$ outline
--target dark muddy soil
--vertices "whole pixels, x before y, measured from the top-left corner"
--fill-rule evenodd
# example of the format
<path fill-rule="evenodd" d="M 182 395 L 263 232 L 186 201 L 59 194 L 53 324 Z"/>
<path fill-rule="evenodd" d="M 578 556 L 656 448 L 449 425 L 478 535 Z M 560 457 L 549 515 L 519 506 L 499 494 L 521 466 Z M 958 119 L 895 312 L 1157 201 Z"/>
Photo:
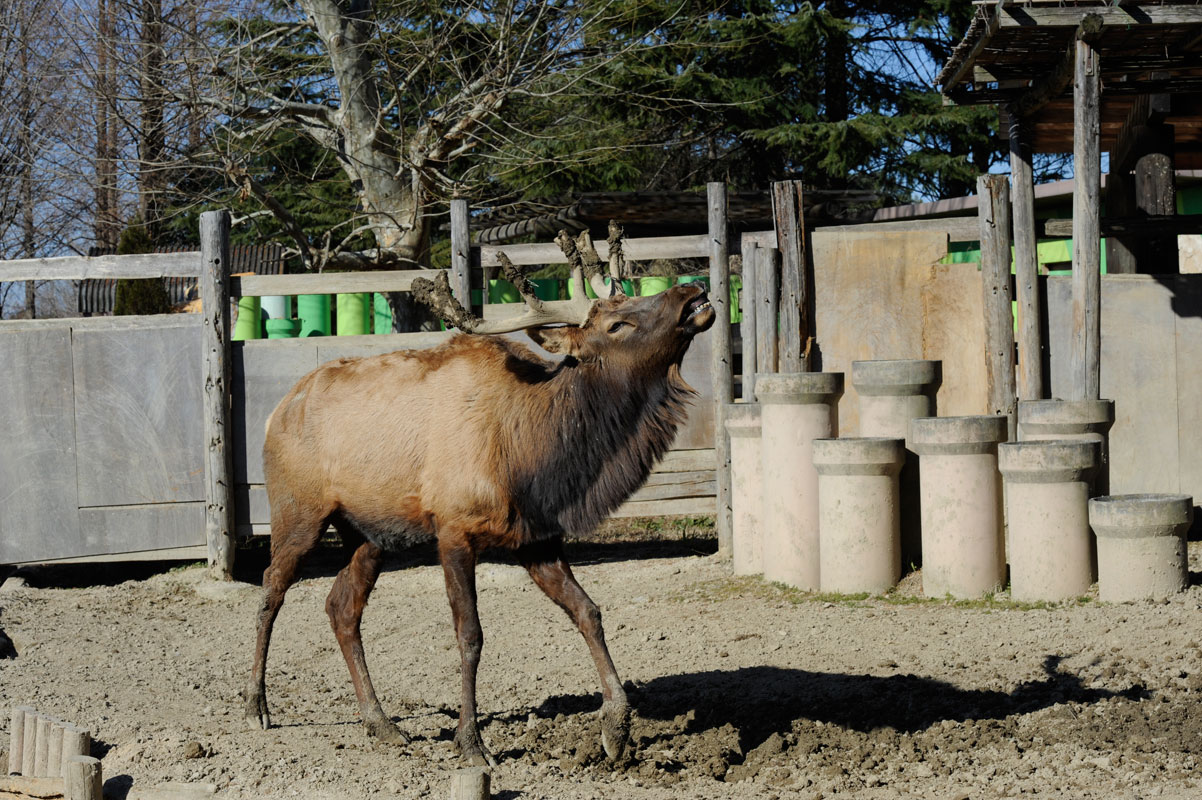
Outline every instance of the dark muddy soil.
<path fill-rule="evenodd" d="M 580 636 L 519 568 L 500 558 L 479 568 L 480 609 L 486 640 L 478 683 L 483 737 L 501 763 L 492 776 L 494 798 L 832 798 L 1193 798 L 1202 796 L 1202 596 L 1202 544 L 1190 543 L 1194 586 L 1168 602 L 1104 605 L 1091 598 L 1043 608 L 1010 604 L 1005 596 L 960 605 L 921 598 L 917 574 L 883 599 L 804 595 L 752 579 L 732 579 L 702 521 L 682 521 L 653 530 L 608 529 L 598 540 L 570 547 L 577 575 L 603 610 L 611 649 L 636 711 L 629 756 L 619 765 L 605 761 L 599 742 L 597 675 Z M 213 584 L 199 568 L 60 568 L 18 574 L 0 592 L 0 628 L 12 644 L 0 657 L 0 699 L 5 707 L 23 703 L 92 728 L 111 797 L 167 781 L 206 782 L 229 798 L 445 797 L 457 761 L 452 745 L 458 699 L 458 657 L 439 570 L 431 552 L 409 552 L 381 577 L 363 624 L 368 660 L 384 705 L 414 741 L 406 747 L 377 745 L 358 726 L 353 691 L 322 607 L 342 554 L 333 546 L 314 562 L 290 594 L 276 627 L 267 678 L 275 728 L 251 731 L 243 723 L 238 695 L 248 675 L 258 588 L 248 583 Z M 261 553 L 245 552 L 239 564 L 248 580 L 264 566 Z"/>

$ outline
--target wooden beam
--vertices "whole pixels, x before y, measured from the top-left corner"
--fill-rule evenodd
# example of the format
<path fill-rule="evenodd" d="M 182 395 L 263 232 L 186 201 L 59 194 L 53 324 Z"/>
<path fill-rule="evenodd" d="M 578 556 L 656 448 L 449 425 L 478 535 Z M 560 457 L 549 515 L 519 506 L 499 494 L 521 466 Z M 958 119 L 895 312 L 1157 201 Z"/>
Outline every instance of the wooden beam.
<path fill-rule="evenodd" d="M 643 261 L 664 258 L 693 258 L 708 257 L 710 253 L 709 237 L 705 234 L 665 237 L 648 237 L 624 240 L 623 251 L 627 261 Z M 515 265 L 548 264 L 566 263 L 566 257 L 556 244 L 537 244 L 480 246 L 480 265 L 485 268 L 499 266 L 498 253 L 504 252 Z M 608 243 L 602 239 L 594 242 L 600 259 L 608 261 Z"/>
<path fill-rule="evenodd" d="M 451 204 L 451 281 L 452 293 L 464 308 L 471 309 L 470 272 L 470 261 L 471 253 L 468 205 L 466 199 L 452 199 Z"/>
<path fill-rule="evenodd" d="M 1075 59 L 1075 46 L 1077 41 L 1095 42 L 1099 37 L 1103 27 L 1102 17 L 1095 13 L 1090 13 L 1082 17 L 1073 38 L 1062 58 L 1050 72 L 1035 82 L 1029 90 L 1012 103 L 1008 110 L 1010 114 L 1020 117 L 1027 117 L 1033 114 L 1050 100 L 1062 94 L 1072 81 L 1074 73 Z"/>
<path fill-rule="evenodd" d="M 979 177 L 977 182 L 978 218 L 980 227 L 983 304 L 985 315 L 985 348 L 988 413 L 1007 415 L 1010 441 L 1015 439 L 1016 403 L 1014 357 L 1014 323 L 1012 313 L 1010 241 L 1011 230 L 1009 186 L 1006 176 L 990 174 Z"/>
<path fill-rule="evenodd" d="M 1018 398 L 1022 400 L 1043 399 L 1042 351 L 1040 329 L 1041 316 L 1038 277 L 1037 239 L 1034 215 L 1034 187 L 1031 151 L 1022 119 L 1011 115 L 1009 133 L 1012 186 L 1012 207 L 1014 254 L 1017 295 L 1018 327 Z"/>
<path fill-rule="evenodd" d="M 201 277 L 201 293 L 204 323 L 203 332 L 203 368 L 206 534 L 210 575 L 221 580 L 232 580 L 235 550 L 232 454 L 232 430 L 230 426 L 232 369 L 229 279 L 230 249 L 230 216 L 228 210 L 203 212 L 200 219 L 201 259 L 203 266 Z"/>
<path fill-rule="evenodd" d="M 714 416 L 715 464 L 717 488 L 717 515 L 716 524 L 720 551 L 729 555 L 732 547 L 733 515 L 731 480 L 730 439 L 725 425 L 726 405 L 733 403 L 733 375 L 729 289 L 728 215 L 726 184 L 719 182 L 707 183 L 708 229 L 707 233 L 710 283 L 710 301 L 716 315 L 716 320 L 708 335 L 712 337 L 711 343 Z"/>
<path fill-rule="evenodd" d="M 757 374 L 776 374 L 779 370 L 778 350 L 779 338 L 779 287 L 777 259 L 777 252 L 774 247 L 761 247 L 757 264 L 755 278 L 757 282 L 756 293 L 757 309 L 755 322 L 757 343 L 756 350 L 757 357 L 756 370 Z"/>
<path fill-rule="evenodd" d="M 1100 192 L 1100 130 L 1099 57 L 1089 42 L 1077 41 L 1074 89 L 1074 163 L 1072 297 L 1073 321 L 1070 362 L 1070 400 L 1100 399 Z"/>
<path fill-rule="evenodd" d="M 772 184 L 773 210 L 778 246 L 781 256 L 780 298 L 779 302 L 780 334 L 778 357 L 780 372 L 785 373 L 804 372 L 809 371 L 808 357 L 811 334 L 808 309 L 811 295 L 807 272 L 806 253 L 807 246 L 804 226 L 802 185 L 800 181 L 785 181 Z"/>
<path fill-rule="evenodd" d="M 1202 213 L 1191 215 L 1167 215 L 1106 218 L 1100 220 L 1099 227 L 1101 236 L 1106 237 L 1202 234 Z M 1042 235 L 1049 238 L 1074 236 L 1073 219 L 1048 219 L 1041 223 Z"/>
<path fill-rule="evenodd" d="M 166 254 L 114 255 L 90 257 L 78 256 L 0 261 L 0 281 L 5 282 L 57 280 L 162 278 L 167 277 L 199 277 L 201 270 L 201 255 L 198 251 Z"/>
<path fill-rule="evenodd" d="M 757 298 L 758 276 L 763 255 L 762 249 L 755 241 L 747 240 L 742 242 L 742 295 L 741 300 L 742 316 L 740 327 L 742 344 L 741 363 L 741 396 L 743 401 L 748 403 L 757 401 L 754 390 L 758 360 L 757 321 L 760 310 Z"/>
<path fill-rule="evenodd" d="M 1090 12 L 1100 15 L 1105 25 L 1129 28 L 1153 26 L 1181 25 L 1185 26 L 1202 24 L 1202 5 L 1134 5 L 1090 7 Z M 998 23 L 999 29 L 1039 27 L 1072 27 L 1080 23 L 1082 8 L 1077 6 L 1045 5 L 1021 5 L 1013 4 L 1003 10 Z"/>
<path fill-rule="evenodd" d="M 1001 9 L 1002 3 L 998 3 L 986 24 L 986 29 L 974 44 L 968 53 L 963 57 L 955 70 L 941 83 L 945 96 L 949 89 L 955 87 L 967 77 L 975 65 L 975 60 L 985 48 L 991 38 L 999 29 L 1001 17 Z"/>
<path fill-rule="evenodd" d="M 312 294 L 327 294 L 410 291 L 414 279 L 420 277 L 433 278 L 435 270 L 405 270 L 401 271 L 371 271 L 365 272 L 288 274 L 284 275 L 243 275 L 230 277 L 230 291 L 234 297 Z"/>

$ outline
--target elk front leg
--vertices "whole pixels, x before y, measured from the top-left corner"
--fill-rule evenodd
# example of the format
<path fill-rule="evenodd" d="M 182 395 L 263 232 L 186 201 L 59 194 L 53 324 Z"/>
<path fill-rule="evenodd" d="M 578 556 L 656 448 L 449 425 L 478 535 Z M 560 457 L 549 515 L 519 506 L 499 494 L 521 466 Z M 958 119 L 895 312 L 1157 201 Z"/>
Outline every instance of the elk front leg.
<path fill-rule="evenodd" d="M 578 583 L 562 554 L 562 540 L 556 539 L 552 541 L 528 546 L 519 550 L 519 558 L 536 584 L 549 598 L 566 611 L 585 639 L 601 679 L 603 702 L 601 712 L 601 737 L 604 750 L 611 761 L 620 758 L 627 744 L 630 727 L 630 709 L 625 692 L 605 643 L 600 611 Z"/>
<path fill-rule="evenodd" d="M 376 695 L 366 664 L 361 635 L 361 620 L 368 596 L 376 583 L 383 561 L 383 550 L 371 542 L 365 542 L 356 549 L 349 565 L 340 571 L 327 598 L 326 607 L 330 622 L 349 670 L 363 720 L 369 735 L 394 744 L 406 744 L 409 740 L 385 714 Z"/>
<path fill-rule="evenodd" d="M 462 757 L 470 764 L 497 766 L 496 761 L 485 747 L 477 727 L 476 692 L 476 677 L 483 644 L 483 636 L 478 615 L 474 570 L 476 562 L 475 552 L 466 544 L 444 546 L 440 541 L 440 555 L 461 658 L 461 702 L 458 726 L 454 741 Z"/>

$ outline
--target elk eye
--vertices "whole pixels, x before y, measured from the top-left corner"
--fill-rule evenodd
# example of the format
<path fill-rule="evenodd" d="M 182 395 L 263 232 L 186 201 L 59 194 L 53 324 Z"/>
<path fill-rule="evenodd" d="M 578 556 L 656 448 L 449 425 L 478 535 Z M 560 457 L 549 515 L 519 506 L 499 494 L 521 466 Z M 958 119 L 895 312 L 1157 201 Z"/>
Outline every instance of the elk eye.
<path fill-rule="evenodd" d="M 608 328 L 608 333 L 613 334 L 617 333 L 623 327 L 629 325 L 629 323 L 622 321 L 616 321 Z"/>

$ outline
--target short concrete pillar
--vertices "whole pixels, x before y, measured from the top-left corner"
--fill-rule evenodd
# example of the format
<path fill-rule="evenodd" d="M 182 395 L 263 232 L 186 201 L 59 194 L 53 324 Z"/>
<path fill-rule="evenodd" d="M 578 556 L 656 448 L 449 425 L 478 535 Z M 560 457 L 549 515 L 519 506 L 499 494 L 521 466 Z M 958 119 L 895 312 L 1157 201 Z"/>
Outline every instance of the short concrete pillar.
<path fill-rule="evenodd" d="M 1029 602 L 1067 600 L 1084 594 L 1094 582 L 1094 551 L 1088 518 L 1089 482 L 1100 460 L 1100 442 L 1047 440 L 999 444 L 998 463 L 1004 481 L 1009 550 L 1011 599 Z"/>
<path fill-rule="evenodd" d="M 1005 569 L 1000 478 L 997 466 L 997 445 L 1007 439 L 1008 419 L 1003 415 L 913 419 L 907 446 L 920 455 L 922 520 L 923 590 L 928 597 L 950 596 L 957 599 L 970 599 L 998 590 L 1004 585 Z"/>
<path fill-rule="evenodd" d="M 726 412 L 726 424 L 731 443 L 731 475 L 733 512 L 732 545 L 733 571 L 735 575 L 754 575 L 763 573 L 763 556 L 761 515 L 763 499 L 762 482 L 761 421 L 761 406 L 757 403 L 728 404 Z"/>
<path fill-rule="evenodd" d="M 898 475 L 904 461 L 904 440 L 896 438 L 846 438 L 842 439 L 821 439 L 813 441 L 813 462 L 818 475 L 820 546 L 820 587 L 822 591 L 846 594 L 865 592 L 876 594 L 885 592 L 897 584 L 901 574 L 899 499 Z"/>
<path fill-rule="evenodd" d="M 1109 494 L 1109 474 L 1108 433 L 1114 422 L 1114 400 L 1044 400 L 1022 401 L 1018 402 L 1018 441 L 1059 440 L 1076 440 L 1097 441 L 1101 443 L 1101 461 L 1091 480 L 1091 497 Z"/>
<path fill-rule="evenodd" d="M 1144 599 L 1159 599 L 1185 590 L 1189 583 L 1186 537 L 1193 518 L 1192 496 L 1180 494 L 1135 494 L 1094 498 L 1089 501 L 1089 522 L 1097 538 L 1099 598 L 1110 603 Z"/>
<path fill-rule="evenodd" d="M 940 379 L 941 362 L 937 360 L 871 360 L 852 362 L 852 381 L 859 395 L 859 434 L 863 437 L 907 438 L 910 419 L 935 416 L 934 392 Z M 905 461 L 899 476 L 901 557 L 903 565 L 921 565 L 921 520 L 919 467 L 917 454 L 907 449 Z"/>
<path fill-rule="evenodd" d="M 764 575 L 766 579 L 780 582 L 808 591 L 819 590 L 819 541 L 817 475 L 812 462 L 812 440 L 831 437 L 838 430 L 837 403 L 843 392 L 843 373 L 784 373 L 757 376 L 756 393 L 762 407 L 761 411 L 764 503 L 762 519 Z"/>

